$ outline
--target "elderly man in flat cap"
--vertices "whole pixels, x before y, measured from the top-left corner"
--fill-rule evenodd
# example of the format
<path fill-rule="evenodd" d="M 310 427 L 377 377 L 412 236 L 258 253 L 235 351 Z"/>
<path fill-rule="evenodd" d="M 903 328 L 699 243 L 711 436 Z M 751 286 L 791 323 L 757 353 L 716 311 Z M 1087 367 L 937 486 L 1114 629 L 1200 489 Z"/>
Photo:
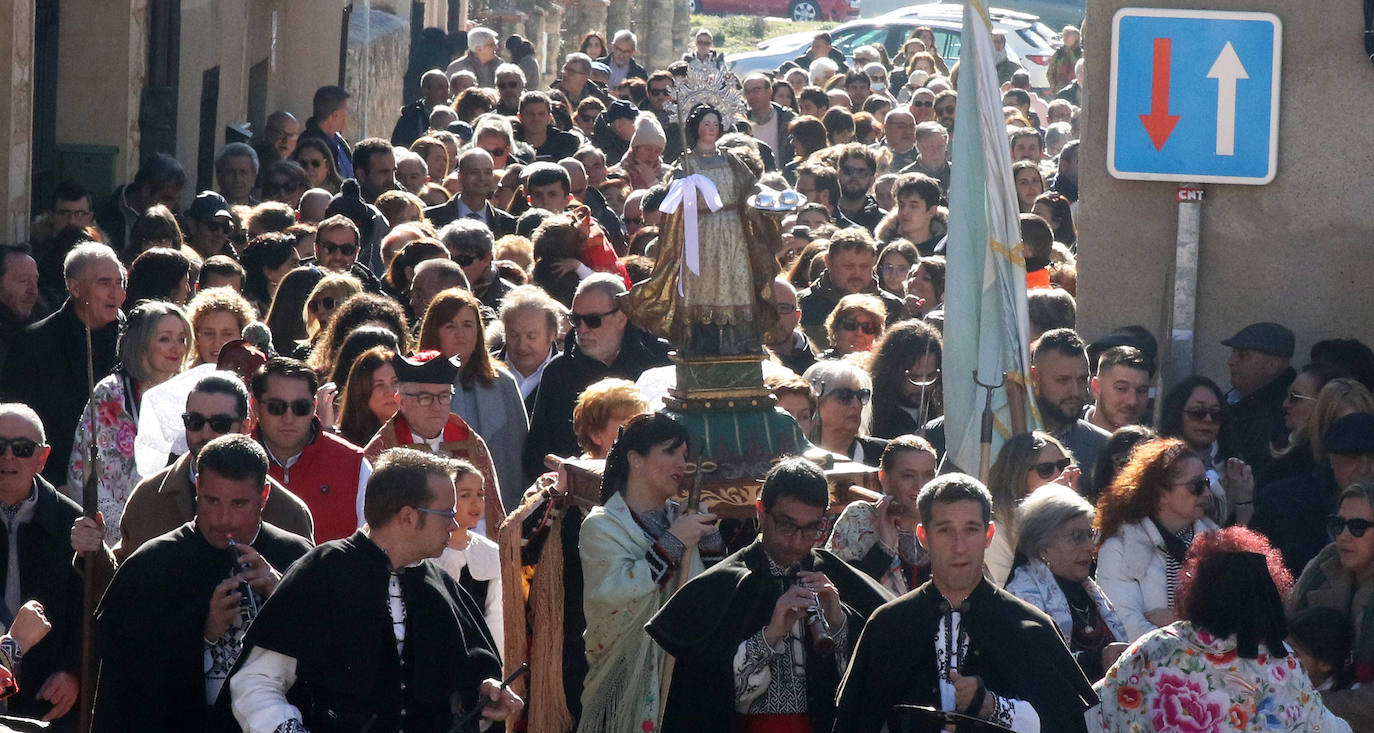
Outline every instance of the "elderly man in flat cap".
<path fill-rule="evenodd" d="M 500 489 L 488 447 L 482 437 L 450 409 L 460 364 L 457 358 L 445 359 L 436 351 L 426 351 L 407 357 L 397 355 L 390 361 L 397 375 L 401 409 L 386 422 L 364 449 L 365 458 L 374 463 L 386 449 L 397 447 L 405 447 L 469 461 L 482 472 L 486 489 L 486 516 L 476 529 L 494 539 L 505 514 L 500 497 Z"/>
<path fill-rule="evenodd" d="M 1271 322 L 1261 322 L 1246 326 L 1221 344 L 1233 350 L 1227 362 L 1232 389 L 1227 395 L 1228 408 L 1227 445 L 1222 446 L 1223 453 L 1244 459 L 1257 474 L 1273 460 L 1269 445 L 1285 437 L 1286 429 L 1282 406 L 1296 373 L 1290 364 L 1294 351 L 1294 334 L 1287 327 Z"/>

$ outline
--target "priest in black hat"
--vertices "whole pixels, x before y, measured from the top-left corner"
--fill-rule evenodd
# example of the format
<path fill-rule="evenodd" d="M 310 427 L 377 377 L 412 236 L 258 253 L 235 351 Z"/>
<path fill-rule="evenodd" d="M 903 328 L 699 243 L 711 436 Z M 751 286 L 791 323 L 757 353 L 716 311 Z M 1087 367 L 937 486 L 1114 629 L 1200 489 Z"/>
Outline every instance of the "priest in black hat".
<path fill-rule="evenodd" d="M 384 424 L 365 448 L 365 457 L 374 464 L 384 450 L 396 447 L 405 447 L 469 461 L 481 471 L 485 485 L 486 517 L 477 529 L 494 539 L 505 514 L 500 497 L 500 490 L 487 444 L 463 419 L 451 411 L 451 403 L 460 365 L 457 356 L 446 360 L 436 351 L 423 351 L 411 357 L 393 356 L 391 363 L 397 375 L 400 400 L 400 410 Z"/>

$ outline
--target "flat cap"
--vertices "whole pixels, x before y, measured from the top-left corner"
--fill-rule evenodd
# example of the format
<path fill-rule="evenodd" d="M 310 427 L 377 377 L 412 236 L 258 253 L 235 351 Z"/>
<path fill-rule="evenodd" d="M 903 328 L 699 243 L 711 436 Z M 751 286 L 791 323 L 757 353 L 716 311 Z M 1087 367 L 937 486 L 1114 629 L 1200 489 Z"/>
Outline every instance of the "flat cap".
<path fill-rule="evenodd" d="M 1323 446 L 1330 454 L 1353 454 L 1374 453 L 1374 414 L 1366 413 L 1354 413 L 1340 418 L 1332 423 L 1323 437 Z"/>
<path fill-rule="evenodd" d="M 1293 332 L 1284 326 L 1271 322 L 1260 322 L 1245 326 L 1232 337 L 1221 342 L 1225 346 L 1233 348 L 1257 351 L 1286 358 L 1293 356 L 1295 340 Z"/>

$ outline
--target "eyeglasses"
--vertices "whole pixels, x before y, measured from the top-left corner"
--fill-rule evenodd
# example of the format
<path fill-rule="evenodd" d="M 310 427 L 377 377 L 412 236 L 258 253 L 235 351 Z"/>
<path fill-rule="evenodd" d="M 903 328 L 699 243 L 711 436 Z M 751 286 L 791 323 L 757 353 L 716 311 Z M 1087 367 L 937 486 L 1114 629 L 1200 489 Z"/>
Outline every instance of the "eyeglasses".
<path fill-rule="evenodd" d="M 1208 408 L 1196 407 L 1186 409 L 1182 412 L 1187 416 L 1197 420 L 1210 419 L 1215 422 L 1220 423 L 1223 415 L 1223 410 L 1219 407 Z"/>
<path fill-rule="evenodd" d="M 1287 394 L 1287 401 L 1316 401 L 1315 397 L 1308 396 L 1297 393 L 1293 391 L 1289 391 Z"/>
<path fill-rule="evenodd" d="M 267 413 L 274 416 L 284 416 L 288 409 L 297 417 L 303 417 L 314 414 L 315 404 L 313 400 L 305 399 L 300 399 L 289 402 L 281 399 L 266 399 L 261 402 Z"/>
<path fill-rule="evenodd" d="M 85 209 L 56 209 L 52 212 L 54 216 L 75 219 L 83 219 L 92 215 L 92 211 Z"/>
<path fill-rule="evenodd" d="M 777 533 L 788 539 L 795 539 L 801 536 L 811 540 L 818 540 L 825 536 L 827 528 L 824 520 L 805 525 L 799 525 L 788 517 L 777 515 L 769 511 L 765 514 L 771 517 Z"/>
<path fill-rule="evenodd" d="M 353 256 L 357 251 L 358 245 L 350 243 L 348 244 L 341 244 L 324 241 L 320 241 L 318 245 L 321 251 L 325 254 L 333 254 L 340 253 L 346 256 Z"/>
<path fill-rule="evenodd" d="M 1061 534 L 1061 539 L 1074 546 L 1080 546 L 1095 545 L 1099 539 L 1100 535 L 1097 530 L 1087 529 L 1088 530 L 1081 529 Z"/>
<path fill-rule="evenodd" d="M 309 310 L 313 313 L 315 312 L 330 311 L 334 310 L 337 305 L 337 299 L 331 296 L 326 296 L 317 300 L 311 301 L 308 305 Z"/>
<path fill-rule="evenodd" d="M 878 334 L 880 330 L 879 326 L 870 321 L 862 321 L 849 317 L 837 319 L 835 324 L 838 329 L 849 331 L 862 330 L 865 334 L 870 336 Z"/>
<path fill-rule="evenodd" d="M 585 323 L 588 329 L 597 329 L 601 327 L 604 319 L 620 311 L 612 310 L 607 312 L 599 314 L 581 314 L 574 312 L 569 313 L 569 318 L 575 329 Z"/>
<path fill-rule="evenodd" d="M 843 175 L 853 177 L 862 177 L 871 175 L 873 173 L 872 169 L 866 167 L 842 166 L 839 171 Z"/>
<path fill-rule="evenodd" d="M 234 424 L 240 422 L 242 418 L 234 415 L 217 415 L 207 416 L 193 412 L 182 413 L 182 422 L 185 429 L 192 432 L 201 431 L 207 424 L 213 432 L 220 434 L 228 434 L 232 429 Z"/>
<path fill-rule="evenodd" d="M 323 159 L 300 158 L 302 159 L 298 159 L 298 163 L 304 167 L 309 168 L 320 168 L 326 166 L 326 161 Z"/>
<path fill-rule="evenodd" d="M 520 88 L 523 84 L 518 80 L 512 80 L 514 81 L 498 82 L 497 87 L 503 89 L 513 89 Z"/>
<path fill-rule="evenodd" d="M 1333 539 L 1339 536 L 1342 531 L 1348 530 L 1353 538 L 1362 538 L 1371 526 L 1374 526 L 1374 522 L 1361 518 L 1344 518 L 1337 515 L 1331 515 L 1326 518 L 1325 527 Z"/>
<path fill-rule="evenodd" d="M 416 401 L 419 406 L 424 407 L 431 406 L 444 400 L 450 400 L 455 392 L 451 386 L 448 391 L 440 393 L 420 392 L 413 393 L 407 392 L 399 393 L 404 396 Z"/>
<path fill-rule="evenodd" d="M 411 506 L 418 512 L 438 516 L 450 521 L 451 521 L 456 517 L 457 513 L 455 510 L 440 510 L 416 506 Z"/>
<path fill-rule="evenodd" d="M 1172 486 L 1185 486 L 1193 496 L 1201 496 L 1210 489 L 1210 480 L 1204 476 L 1190 481 L 1182 482 L 1174 482 Z"/>
<path fill-rule="evenodd" d="M 919 101 L 914 101 L 910 102 L 910 106 L 917 107 L 930 108 L 934 106 L 934 102 L 931 100 L 921 100 Z"/>
<path fill-rule="evenodd" d="M 12 451 L 15 458 L 24 459 L 31 458 L 41 444 L 31 439 L 25 438 L 0 438 L 0 456 L 3 456 L 7 450 Z"/>
<path fill-rule="evenodd" d="M 1035 471 L 1040 478 L 1047 480 L 1059 475 L 1065 471 L 1070 466 L 1074 464 L 1071 458 L 1063 458 L 1055 461 L 1046 461 L 1036 463 L 1030 466 L 1030 470 Z"/>
<path fill-rule="evenodd" d="M 857 400 L 859 405 L 867 405 L 873 395 L 870 389 L 837 388 L 824 396 L 832 396 L 843 405 L 850 405 Z"/>
<path fill-rule="evenodd" d="M 910 267 L 905 265 L 885 264 L 878 268 L 881 273 L 890 274 L 897 274 L 906 275 L 909 271 Z"/>

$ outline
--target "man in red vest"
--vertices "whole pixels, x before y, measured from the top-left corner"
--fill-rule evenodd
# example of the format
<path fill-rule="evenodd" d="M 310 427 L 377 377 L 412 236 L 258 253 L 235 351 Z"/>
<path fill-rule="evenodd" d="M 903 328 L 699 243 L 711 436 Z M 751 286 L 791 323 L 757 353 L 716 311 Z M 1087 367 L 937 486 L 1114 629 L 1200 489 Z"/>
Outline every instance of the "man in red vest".
<path fill-rule="evenodd" d="M 476 530 L 494 540 L 505 514 L 491 456 L 483 438 L 450 409 L 459 367 L 459 358 L 444 359 L 437 351 L 422 351 L 411 357 L 395 355 L 391 362 L 397 376 L 401 404 L 398 413 L 385 423 L 365 448 L 365 455 L 374 462 L 385 449 L 405 447 L 469 461 L 480 470 L 486 487 L 485 516 Z"/>
<path fill-rule="evenodd" d="M 269 458 L 269 475 L 284 485 L 308 506 L 315 521 L 316 541 L 321 542 L 349 537 L 363 524 L 362 508 L 364 488 L 372 469 L 361 448 L 324 429 L 316 415 L 314 395 L 318 387 L 318 377 L 304 362 L 289 358 L 271 358 L 252 380 L 253 409 L 258 422 L 253 436 L 263 445 Z"/>

